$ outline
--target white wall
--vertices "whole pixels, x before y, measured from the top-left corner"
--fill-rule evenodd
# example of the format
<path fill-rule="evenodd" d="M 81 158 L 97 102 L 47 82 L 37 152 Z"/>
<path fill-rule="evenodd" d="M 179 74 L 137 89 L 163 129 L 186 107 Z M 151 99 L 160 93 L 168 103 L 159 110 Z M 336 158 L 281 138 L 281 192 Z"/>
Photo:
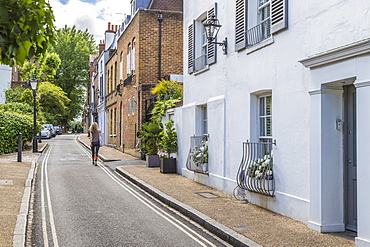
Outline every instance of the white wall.
<path fill-rule="evenodd" d="M 4 104 L 5 102 L 5 95 L 4 90 L 10 88 L 11 78 L 11 67 L 10 67 L 6 65 L 0 64 L 0 104 Z"/>
<path fill-rule="evenodd" d="M 326 1 L 316 0 L 301 2 L 289 1 L 289 28 L 278 33 L 270 41 L 258 45 L 259 49 L 252 48 L 236 52 L 234 48 L 235 10 L 235 1 L 230 2 L 218 1 L 218 10 L 217 17 L 222 25 L 218 37 L 218 42 L 228 37 L 228 54 L 223 56 L 221 46 L 217 46 L 217 63 L 210 65 L 208 70 L 197 74 L 187 74 L 188 48 L 187 42 L 188 38 L 187 27 L 215 2 L 190 0 L 184 2 L 184 105 L 182 112 L 181 148 L 180 153 L 183 169 L 181 174 L 231 194 L 236 185 L 235 181 L 237 172 L 242 156 L 242 142 L 256 139 L 256 129 L 255 114 L 256 108 L 255 95 L 266 90 L 272 90 L 273 137 L 277 143 L 274 150 L 274 174 L 276 186 L 276 196 L 272 198 L 253 193 L 247 193 L 248 200 L 271 210 L 304 222 L 318 223 L 319 231 L 332 223 L 332 229 L 343 229 L 343 198 L 340 194 L 343 189 L 343 165 L 342 134 L 335 130 L 335 119 L 342 116 L 342 91 L 314 92 L 332 84 L 338 87 L 338 80 L 352 78 L 358 81 L 370 79 L 369 61 L 367 56 L 348 58 L 339 62 L 334 61 L 311 69 L 302 65 L 299 61 L 313 55 L 329 51 L 370 37 L 370 22 L 365 22 L 370 8 L 370 2 L 365 0 L 353 1 L 330 0 Z M 209 112 L 209 176 L 201 175 L 188 171 L 185 166 L 186 157 L 190 146 L 189 139 L 196 131 L 195 107 L 207 103 Z M 370 240 L 363 229 L 369 232 L 370 226 L 365 220 L 359 219 L 359 239 Z M 370 103 L 365 100 L 369 89 L 360 89 L 361 105 Z M 369 113 L 359 117 L 358 128 L 369 121 Z M 338 145 L 330 146 L 330 142 L 324 141 L 329 137 L 335 139 Z M 358 193 L 364 192 L 365 184 L 359 183 Z M 332 197 L 326 197 L 330 191 L 340 191 Z M 322 194 L 316 194 L 310 190 L 323 190 Z M 335 171 L 326 179 L 324 173 Z M 370 202 L 369 196 L 364 196 L 366 202 Z M 359 203 L 359 215 L 363 212 Z M 314 167 L 317 160 L 318 167 Z M 369 168 L 362 167 L 363 171 Z M 365 215 L 364 219 L 370 222 Z M 369 135 L 367 130 L 365 136 Z"/>

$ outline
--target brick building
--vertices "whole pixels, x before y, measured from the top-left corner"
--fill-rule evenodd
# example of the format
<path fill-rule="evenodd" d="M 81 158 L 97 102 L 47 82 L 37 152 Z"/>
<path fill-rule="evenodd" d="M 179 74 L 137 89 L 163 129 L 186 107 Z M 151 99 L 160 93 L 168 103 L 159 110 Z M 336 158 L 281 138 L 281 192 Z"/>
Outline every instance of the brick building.
<path fill-rule="evenodd" d="M 116 49 L 110 53 L 110 58 L 106 65 L 107 112 L 108 116 L 108 143 L 125 152 L 139 157 L 140 153 L 137 150 L 138 139 L 137 134 L 142 123 L 148 120 L 148 113 L 153 102 L 152 98 L 151 89 L 157 84 L 158 80 L 172 74 L 183 74 L 183 33 L 182 10 L 182 0 L 172 1 L 156 0 L 152 0 L 149 4 L 147 9 L 138 9 L 136 13 L 132 13 L 132 19 L 124 29 L 117 37 Z"/>

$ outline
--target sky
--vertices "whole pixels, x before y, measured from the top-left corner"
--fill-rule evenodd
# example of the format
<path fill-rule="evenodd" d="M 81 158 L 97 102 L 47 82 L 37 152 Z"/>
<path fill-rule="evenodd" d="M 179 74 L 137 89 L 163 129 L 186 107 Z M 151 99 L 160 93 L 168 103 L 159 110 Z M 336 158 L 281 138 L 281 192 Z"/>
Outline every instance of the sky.
<path fill-rule="evenodd" d="M 49 0 L 55 17 L 55 23 L 56 28 L 63 28 L 66 24 L 69 28 L 75 25 L 77 29 L 84 30 L 88 29 L 89 33 L 93 34 L 97 45 L 100 40 L 104 40 L 104 33 L 106 30 L 109 22 L 115 25 L 120 25 L 124 19 L 126 14 L 130 14 L 130 0 Z"/>

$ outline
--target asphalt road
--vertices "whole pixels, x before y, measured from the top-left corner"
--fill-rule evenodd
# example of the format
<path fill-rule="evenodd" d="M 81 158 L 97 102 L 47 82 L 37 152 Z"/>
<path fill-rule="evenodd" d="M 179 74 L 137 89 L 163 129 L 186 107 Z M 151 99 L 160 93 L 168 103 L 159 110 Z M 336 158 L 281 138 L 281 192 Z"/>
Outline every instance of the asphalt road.
<path fill-rule="evenodd" d="M 227 245 L 198 226 L 138 189 L 118 175 L 109 167 L 99 162 L 99 166 L 91 165 L 89 152 L 76 142 L 76 135 L 61 135 L 47 141 L 50 145 L 46 153 L 39 158 L 33 208 L 32 233 L 28 245 L 37 246 L 223 246 Z"/>

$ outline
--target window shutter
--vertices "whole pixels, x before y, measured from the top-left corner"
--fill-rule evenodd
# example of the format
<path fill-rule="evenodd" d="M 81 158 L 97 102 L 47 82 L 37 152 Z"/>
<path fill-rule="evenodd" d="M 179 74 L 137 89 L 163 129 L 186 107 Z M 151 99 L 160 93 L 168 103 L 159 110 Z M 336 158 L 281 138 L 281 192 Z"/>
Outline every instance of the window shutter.
<path fill-rule="evenodd" d="M 216 63 L 216 54 L 217 50 L 216 48 L 216 44 L 211 44 L 213 43 L 208 42 L 207 49 L 207 64 L 209 65 L 215 63 Z M 207 12 L 207 19 L 211 19 L 214 15 L 217 19 L 217 3 L 215 3 Z M 215 41 L 217 41 L 217 36 L 216 39 Z"/>
<path fill-rule="evenodd" d="M 194 71 L 194 65 L 195 53 L 194 55 L 195 49 L 195 20 L 193 20 L 193 22 L 188 28 L 188 73 L 193 73 Z"/>
<path fill-rule="evenodd" d="M 248 3 L 247 5 L 247 0 L 236 0 L 236 16 L 235 37 L 235 47 L 236 51 L 238 51 L 246 47 L 247 43 L 247 38 L 246 34 L 247 26 L 247 9 Z"/>
<path fill-rule="evenodd" d="M 271 33 L 275 33 L 279 31 L 288 27 L 288 0 L 272 0 L 271 3 Z"/>

